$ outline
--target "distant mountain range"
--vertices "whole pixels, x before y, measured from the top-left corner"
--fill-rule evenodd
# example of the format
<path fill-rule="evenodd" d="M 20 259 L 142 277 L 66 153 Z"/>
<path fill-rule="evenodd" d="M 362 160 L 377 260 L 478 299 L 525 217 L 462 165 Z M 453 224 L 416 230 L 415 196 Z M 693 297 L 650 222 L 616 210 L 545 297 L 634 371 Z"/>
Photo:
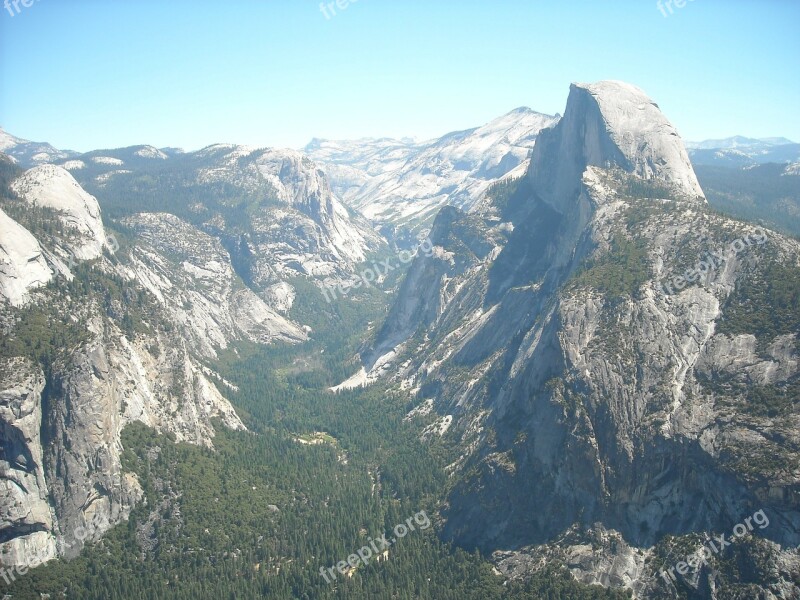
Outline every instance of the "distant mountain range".
<path fill-rule="evenodd" d="M 371 139 L 352 141 L 314 140 L 303 150 L 327 171 L 334 187 L 345 201 L 378 224 L 405 228 L 415 231 L 429 228 L 438 210 L 446 204 L 469 210 L 493 183 L 507 176 L 520 176 L 526 168 L 529 155 L 541 130 L 557 124 L 559 117 L 546 115 L 524 107 L 510 112 L 480 127 L 448 134 L 440 138 L 422 143 L 384 139 Z"/>
<path fill-rule="evenodd" d="M 700 165 L 742 167 L 768 163 L 793 163 L 800 162 L 800 144 L 782 137 L 757 139 L 739 136 L 718 140 L 707 140 L 702 142 L 686 143 L 693 164 Z"/>
<path fill-rule="evenodd" d="M 13 162 L 24 168 L 29 168 L 38 165 L 52 163 L 58 160 L 62 160 L 78 154 L 68 150 L 59 150 L 47 143 L 43 143 L 33 142 L 16 137 L 8 133 L 0 126 L 0 153 L 3 153 L 10 157 Z"/>
<path fill-rule="evenodd" d="M 693 150 L 709 150 L 725 148 L 728 149 L 745 149 L 771 147 L 785 145 L 795 144 L 795 142 L 784 137 L 758 138 L 750 138 L 743 136 L 734 136 L 729 138 L 719 139 L 713 139 L 696 142 L 687 141 L 685 145 L 690 152 Z"/>
<path fill-rule="evenodd" d="M 529 155 L 540 132 L 556 124 L 561 116 L 546 115 L 522 106 L 482 126 L 425 141 L 411 139 L 369 138 L 354 140 L 314 139 L 301 150 L 325 172 L 334 196 L 369 220 L 387 237 L 399 243 L 408 243 L 429 229 L 438 210 L 446 204 L 469 210 L 479 202 L 491 186 L 506 178 L 520 177 L 527 167 Z M 139 146 L 122 149 L 93 151 L 85 154 L 55 148 L 47 143 L 32 142 L 11 135 L 0 128 L 0 150 L 23 168 L 50 163 L 61 164 L 73 172 L 80 181 L 88 183 L 86 176 L 93 175 L 96 186 L 139 169 L 151 169 L 154 160 L 175 159 L 186 163 L 204 151 L 186 153 L 182 149 Z M 800 145 L 784 137 L 760 138 L 734 137 L 685 143 L 690 159 L 707 181 L 711 177 L 704 167 L 747 168 L 770 163 L 786 164 L 786 175 L 800 174 Z M 709 201 L 724 210 L 733 203 L 748 202 L 733 188 L 710 196 Z M 733 213 L 776 225 L 769 212 L 756 208 Z M 724 185 L 725 177 L 715 177 L 713 185 L 718 193 Z M 800 204 L 792 191 L 788 201 L 790 205 Z M 785 225 L 781 228 L 796 234 L 799 229 Z M 758 176 L 762 180 L 768 171 L 761 170 Z"/>

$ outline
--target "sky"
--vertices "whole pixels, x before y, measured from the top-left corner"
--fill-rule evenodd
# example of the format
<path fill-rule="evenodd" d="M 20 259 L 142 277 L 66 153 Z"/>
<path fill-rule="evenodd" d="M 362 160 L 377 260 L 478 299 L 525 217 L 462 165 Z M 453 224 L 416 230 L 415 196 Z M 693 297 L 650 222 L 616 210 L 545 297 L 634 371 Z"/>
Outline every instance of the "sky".
<path fill-rule="evenodd" d="M 619 78 L 641 87 L 661 108 L 687 141 L 738 135 L 757 137 L 785 136 L 800 143 L 800 3 L 796 0 L 671 0 L 658 6 L 656 0 L 360 0 L 324 8 L 318 0 L 23 0 L 17 6 L 0 7 L 0 126 L 13 135 L 78 151 L 144 144 L 193 150 L 218 142 L 301 148 L 313 138 L 408 137 L 427 139 L 480 125 L 522 105 L 547 114 L 563 113 L 570 83 Z"/>

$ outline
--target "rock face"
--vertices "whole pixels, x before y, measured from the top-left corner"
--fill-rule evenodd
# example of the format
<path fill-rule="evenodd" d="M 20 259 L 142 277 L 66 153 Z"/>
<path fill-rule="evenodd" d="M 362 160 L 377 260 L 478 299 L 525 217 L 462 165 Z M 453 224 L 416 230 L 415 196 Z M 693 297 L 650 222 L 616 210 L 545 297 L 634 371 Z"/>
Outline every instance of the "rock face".
<path fill-rule="evenodd" d="M 95 198 L 84 191 L 68 171 L 53 165 L 43 165 L 30 170 L 14 182 L 11 189 L 24 200 L 34 206 L 54 210 L 66 231 L 63 237 L 72 254 L 79 260 L 92 260 L 100 257 L 107 244 L 105 232 L 100 214 L 100 208 Z"/>
<path fill-rule="evenodd" d="M 426 435 L 452 435 L 464 453 L 451 467 L 457 478 L 445 510 L 445 537 L 492 554 L 502 569 L 515 576 L 553 561 L 565 562 L 581 581 L 631 588 L 638 598 L 675 598 L 677 588 L 691 590 L 692 597 L 720 599 L 761 593 L 766 597 L 795 597 L 800 573 L 800 435 L 798 320 L 785 315 L 786 302 L 761 291 L 800 285 L 800 245 L 794 240 L 709 212 L 680 141 L 658 109 L 636 88 L 615 82 L 573 86 L 563 120 L 538 138 L 527 176 L 495 193 L 472 215 L 452 209 L 442 210 L 431 232 L 435 252 L 417 258 L 373 347 L 364 352 L 361 384 L 382 377 L 416 394 L 423 414 L 432 405 L 439 417 Z M 658 573 L 699 548 L 704 535 L 725 533 L 760 509 L 771 523 L 700 569 L 669 583 Z M 730 569 L 733 552 L 745 565 L 764 560 L 757 577 L 749 568 Z"/>
<path fill-rule="evenodd" d="M 131 256 L 129 267 L 121 270 L 123 275 L 137 281 L 164 304 L 182 328 L 191 345 L 206 358 L 217 357 L 217 349 L 226 349 L 233 340 L 244 339 L 259 343 L 269 343 L 276 340 L 294 342 L 305 340 L 307 336 L 298 326 L 276 312 L 240 280 L 231 266 L 230 256 L 217 239 L 196 229 L 173 215 L 144 213 L 122 220 L 137 236 L 138 244 Z"/>
<path fill-rule="evenodd" d="M 366 260 L 368 249 L 376 247 L 377 239 L 370 227 L 349 214 L 343 205 L 334 196 L 324 174 L 309 159 L 298 152 L 283 150 L 267 150 L 259 154 L 255 160 L 259 173 L 276 189 L 278 199 L 298 212 L 288 213 L 279 209 L 265 211 L 256 222 L 258 237 L 258 250 L 269 252 L 273 255 L 284 247 L 295 248 L 299 251 L 286 255 L 279 268 L 285 272 L 296 271 L 299 264 L 302 274 L 321 276 L 334 274 L 344 264 L 357 264 Z M 291 237 L 291 230 L 297 228 L 299 214 L 303 217 L 298 226 L 311 235 L 304 235 L 301 240 Z M 306 247 L 296 248 L 301 241 Z"/>
<path fill-rule="evenodd" d="M 58 521 L 59 552 L 68 557 L 77 555 L 84 542 L 97 540 L 113 525 L 125 519 L 141 496 L 141 490 L 135 478 L 122 472 L 120 434 L 128 423 L 141 422 L 159 431 L 175 435 L 176 440 L 196 444 L 211 445 L 215 433 L 210 420 L 218 417 L 229 429 L 244 429 L 243 425 L 233 409 L 209 380 L 184 343 L 168 336 L 130 341 L 116 326 L 95 316 L 89 321 L 90 339 L 73 357 L 69 369 L 58 370 L 53 377 L 54 398 L 47 398 L 51 407 L 46 420 L 46 466 Z M 88 533 L 82 536 L 75 535 L 81 529 Z"/>
<path fill-rule="evenodd" d="M 0 190 L 0 206 L 13 212 L 15 219 L 0 211 L 0 327 L 3 339 L 0 361 L 0 565 L 35 565 L 58 556 L 75 557 L 87 541 L 97 540 L 116 524 L 126 519 L 143 494 L 137 479 L 121 469 L 121 432 L 127 424 L 138 421 L 180 441 L 213 447 L 214 419 L 231 429 L 244 429 L 245 425 L 214 382 L 225 382 L 203 363 L 237 341 L 294 343 L 307 338 L 302 328 L 277 312 L 286 310 L 288 290 L 275 289 L 281 305 L 275 310 L 243 283 L 231 264 L 231 257 L 218 240 L 172 215 L 146 213 L 126 217 L 124 224 L 132 239 L 112 255 L 97 202 L 60 167 L 41 166 L 19 175 L 8 190 Z M 140 160 L 166 160 L 150 153 Z"/>
<path fill-rule="evenodd" d="M 152 148 L 142 146 L 86 154 L 64 163 L 84 187 L 103 199 L 105 205 L 113 208 L 116 215 L 131 215 L 150 207 L 152 212 L 170 213 L 220 241 L 230 254 L 235 271 L 264 298 L 274 286 L 289 285 L 294 277 L 310 279 L 320 284 L 325 278 L 344 280 L 353 274 L 357 265 L 385 246 L 385 242 L 364 218 L 344 206 L 332 191 L 325 175 L 309 158 L 293 150 L 265 149 L 218 143 L 193 153 L 154 153 Z"/>
<path fill-rule="evenodd" d="M 18 358 L 0 360 L 0 438 L 3 442 L 0 448 L 0 516 L 0 559 L 1 563 L 27 566 L 57 557 L 54 530 L 55 517 L 49 502 L 49 492 L 45 474 L 43 450 L 40 434 L 42 427 L 42 410 L 41 399 L 45 385 L 45 377 L 40 368 L 27 359 Z"/>
<path fill-rule="evenodd" d="M 637 88 L 624 82 L 605 81 L 594 84 L 572 84 L 564 118 L 553 128 L 543 132 L 532 156 L 529 174 L 540 197 L 556 208 L 561 208 L 561 203 L 572 201 L 579 189 L 582 176 L 588 166 L 605 167 L 615 166 L 646 180 L 655 180 L 690 198 L 704 198 L 683 144 L 675 129 L 661 112 L 656 104 Z"/>
<path fill-rule="evenodd" d="M 13 306 L 20 306 L 26 302 L 30 290 L 46 284 L 52 279 L 52 271 L 48 266 L 39 243 L 31 233 L 12 219 L 0 209 L 0 296 L 6 298 Z"/>

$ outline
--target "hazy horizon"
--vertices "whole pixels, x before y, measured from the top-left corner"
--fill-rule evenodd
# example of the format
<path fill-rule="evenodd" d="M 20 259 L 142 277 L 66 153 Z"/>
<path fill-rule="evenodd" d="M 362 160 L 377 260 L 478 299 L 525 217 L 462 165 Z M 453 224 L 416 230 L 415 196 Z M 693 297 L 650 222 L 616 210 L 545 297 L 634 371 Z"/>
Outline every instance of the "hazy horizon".
<path fill-rule="evenodd" d="M 391 4 L 365 0 L 321 4 L 317 1 L 259 3 L 249 0 L 228 3 L 146 2 L 109 5 L 91 0 L 64 5 L 46 0 L 0 10 L 0 124 L 12 135 L 82 152 L 142 144 L 191 150 L 217 143 L 300 148 L 312 139 L 413 138 L 424 140 L 482 125 L 522 105 L 546 114 L 563 113 L 571 82 L 619 79 L 640 87 L 661 107 L 685 140 L 697 141 L 734 136 L 800 138 L 800 126 L 792 108 L 800 104 L 800 82 L 782 67 L 785 57 L 800 55 L 800 37 L 796 35 L 800 4 L 780 0 L 758 3 L 687 0 L 681 9 L 672 3 L 622 1 L 602 4 L 578 2 L 556 7 L 514 0 L 497 5 L 477 1 Z"/>

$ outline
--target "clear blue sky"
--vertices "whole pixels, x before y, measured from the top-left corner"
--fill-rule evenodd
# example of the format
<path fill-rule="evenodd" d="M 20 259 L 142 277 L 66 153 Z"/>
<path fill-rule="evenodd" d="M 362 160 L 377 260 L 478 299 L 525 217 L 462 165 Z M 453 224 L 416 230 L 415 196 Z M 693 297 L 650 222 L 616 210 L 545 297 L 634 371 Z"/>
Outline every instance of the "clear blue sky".
<path fill-rule="evenodd" d="M 664 17 L 653 0 L 584 1 L 504 0 L 360 0 L 326 20 L 318 0 L 38 0 L 14 16 L 0 6 L 0 125 L 14 135 L 82 151 L 142 143 L 196 149 L 215 142 L 300 147 L 313 137 L 412 136 L 427 138 L 479 125 L 523 104 L 545 113 L 563 112 L 570 82 L 620 78 L 644 88 L 688 140 L 734 135 L 786 136 L 800 142 L 800 3 L 796 0 L 694 0 Z"/>

